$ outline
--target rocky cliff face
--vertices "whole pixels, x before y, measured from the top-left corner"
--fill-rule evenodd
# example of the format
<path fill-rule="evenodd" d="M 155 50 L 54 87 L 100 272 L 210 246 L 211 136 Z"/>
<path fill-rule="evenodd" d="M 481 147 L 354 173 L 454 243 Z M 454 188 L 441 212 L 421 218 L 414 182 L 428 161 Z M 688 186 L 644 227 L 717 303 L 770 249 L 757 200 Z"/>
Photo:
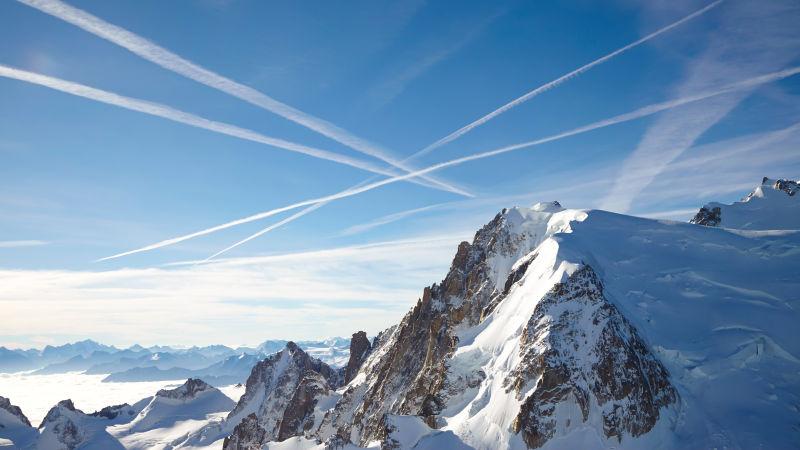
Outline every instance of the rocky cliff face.
<path fill-rule="evenodd" d="M 226 423 L 233 427 L 233 431 L 225 440 L 223 446 L 224 450 L 241 450 L 259 448 L 268 441 L 285 439 L 292 436 L 301 435 L 314 426 L 313 412 L 318 399 L 341 385 L 341 374 L 319 360 L 312 358 L 295 344 L 290 341 L 283 350 L 258 363 L 253 369 L 247 381 L 245 392 L 233 410 L 226 419 Z"/>
<path fill-rule="evenodd" d="M 365 332 L 363 331 L 358 331 L 352 335 L 350 343 L 350 350 L 349 359 L 344 372 L 344 384 L 348 384 L 355 376 L 372 348 Z"/>
<path fill-rule="evenodd" d="M 677 401 L 677 391 L 670 383 L 667 371 L 652 354 L 631 325 L 605 297 L 602 284 L 590 266 L 583 266 L 562 283 L 556 284 L 537 305 L 520 338 L 520 356 L 522 361 L 505 381 L 506 389 L 515 391 L 522 405 L 513 423 L 513 431 L 520 434 L 529 448 L 538 448 L 554 437 L 572 432 L 591 420 L 600 423 L 605 437 L 621 440 L 624 435 L 639 436 L 651 430 L 659 418 L 662 408 Z M 599 417 L 589 418 L 593 412 Z"/>
<path fill-rule="evenodd" d="M 718 226 L 721 221 L 721 208 L 717 207 L 703 206 L 698 212 L 690 221 L 690 223 L 706 226 Z"/>

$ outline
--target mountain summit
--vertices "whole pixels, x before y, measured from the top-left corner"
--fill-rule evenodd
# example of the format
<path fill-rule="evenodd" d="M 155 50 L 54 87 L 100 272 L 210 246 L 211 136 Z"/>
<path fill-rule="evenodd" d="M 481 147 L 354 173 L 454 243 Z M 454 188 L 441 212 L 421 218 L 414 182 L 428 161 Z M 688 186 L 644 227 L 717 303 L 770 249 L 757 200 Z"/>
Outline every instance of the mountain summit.
<path fill-rule="evenodd" d="M 445 279 L 424 289 L 415 305 L 398 324 L 378 334 L 356 375 L 347 375 L 347 384 L 323 398 L 329 409 L 317 408 L 292 443 L 302 448 L 366 446 L 379 442 L 383 448 L 747 448 L 785 448 L 792 440 L 800 388 L 800 351 L 798 275 L 795 269 L 800 261 L 800 222 L 795 181 L 765 179 L 750 195 L 735 205 L 708 204 L 707 211 L 719 207 L 716 223 L 693 220 L 696 224 L 652 220 L 595 210 L 568 210 L 555 202 L 505 209 L 476 233 L 472 242 L 461 242 Z M 287 409 L 251 409 L 226 449 L 247 449 L 288 438 L 255 425 L 265 423 L 279 424 Z"/>

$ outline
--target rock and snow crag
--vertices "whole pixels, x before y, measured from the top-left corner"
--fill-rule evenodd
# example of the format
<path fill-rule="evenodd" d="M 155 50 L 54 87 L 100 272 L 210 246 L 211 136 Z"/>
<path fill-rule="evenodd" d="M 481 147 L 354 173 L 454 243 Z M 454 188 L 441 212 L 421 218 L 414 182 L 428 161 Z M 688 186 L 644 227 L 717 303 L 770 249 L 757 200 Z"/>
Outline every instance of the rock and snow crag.
<path fill-rule="evenodd" d="M 319 433 L 320 438 L 351 442 L 363 445 L 386 436 L 383 414 L 422 416 L 430 427 L 438 426 L 436 418 L 452 394 L 479 383 L 485 375 L 479 368 L 468 373 L 448 374 L 448 359 L 459 344 L 458 329 L 469 329 L 478 325 L 488 309 L 502 294 L 502 288 L 513 263 L 534 249 L 549 231 L 559 230 L 568 225 L 570 215 L 557 203 L 539 203 L 532 208 L 515 208 L 502 211 L 488 224 L 476 233 L 473 243 L 461 242 L 448 274 L 444 280 L 425 289 L 422 297 L 400 323 L 380 335 L 375 348 L 365 362 L 359 375 L 349 384 L 337 406 L 326 415 Z"/>
<path fill-rule="evenodd" d="M 35 440 L 37 434 L 36 429 L 32 427 L 29 421 L 20 408 L 12 404 L 8 398 L 0 396 L 0 448 L 17 447 L 21 448 L 28 445 Z"/>
<path fill-rule="evenodd" d="M 31 423 L 19 407 L 12 404 L 11 403 L 10 399 L 0 396 L 0 410 L 4 411 L 4 417 L 7 417 L 6 414 L 12 416 L 19 422 L 31 428 Z M 8 421 L 4 420 L 0 424 L 5 425 Z"/>
<path fill-rule="evenodd" d="M 50 410 L 39 426 L 38 435 L 34 443 L 30 447 L 18 446 L 22 448 L 31 448 L 39 450 L 73 450 L 78 448 L 88 450 L 98 450 L 102 449 L 115 450 L 124 448 L 120 443 L 106 431 L 106 427 L 113 423 L 102 416 L 89 415 L 76 408 L 71 400 L 62 400 Z"/>
<path fill-rule="evenodd" d="M 512 426 L 513 431 L 520 434 L 530 448 L 539 448 L 559 432 L 565 435 L 589 422 L 601 429 L 606 437 L 639 436 L 651 430 L 661 414 L 661 408 L 677 402 L 677 392 L 670 382 L 667 371 L 648 349 L 635 330 L 604 295 L 602 284 L 591 267 L 586 264 L 570 275 L 566 281 L 557 284 L 540 300 L 522 333 L 520 349 L 521 362 L 505 382 L 507 389 L 513 389 L 524 402 Z M 589 417 L 593 411 L 598 411 L 597 417 Z M 599 409 L 591 408 L 591 404 L 599 405 Z M 523 393 L 531 393 L 525 399 Z"/>
<path fill-rule="evenodd" d="M 300 436 L 315 429 L 315 409 L 320 401 L 323 400 L 342 384 L 344 370 L 336 370 L 319 360 L 311 357 L 293 342 L 288 342 L 283 350 L 259 362 L 253 369 L 246 383 L 245 392 L 221 425 L 221 432 L 226 435 L 223 445 L 224 450 L 234 450 L 257 448 L 268 441 L 283 440 L 292 436 Z M 206 435 L 213 435 L 213 431 L 205 430 Z"/>
<path fill-rule="evenodd" d="M 700 225 L 739 229 L 756 230 L 779 229 L 800 229 L 800 196 L 795 195 L 800 189 L 798 181 L 783 179 L 774 180 L 764 177 L 761 184 L 739 202 L 728 205 L 714 202 L 703 206 L 690 222 Z"/>

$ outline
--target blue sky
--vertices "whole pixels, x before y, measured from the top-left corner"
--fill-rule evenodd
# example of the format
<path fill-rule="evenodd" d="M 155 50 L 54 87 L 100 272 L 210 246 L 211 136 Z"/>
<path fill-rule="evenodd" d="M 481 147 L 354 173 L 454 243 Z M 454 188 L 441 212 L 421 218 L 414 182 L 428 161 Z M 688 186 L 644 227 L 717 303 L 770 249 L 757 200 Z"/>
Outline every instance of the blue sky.
<path fill-rule="evenodd" d="M 202 266 L 173 264 L 202 259 L 286 217 L 296 210 L 170 246 L 102 262 L 95 260 L 292 203 L 336 193 L 373 177 L 371 172 L 105 104 L 8 77 L 0 77 L 0 277 L 7 288 L 0 301 L 19 324 L 0 335 L 0 344 L 27 346 L 90 337 L 111 343 L 252 344 L 267 338 L 311 338 L 348 334 L 360 327 L 373 334 L 398 319 L 427 284 L 442 279 L 457 244 L 504 207 L 557 199 L 567 207 L 594 208 L 683 220 L 706 201 L 736 201 L 764 176 L 797 178 L 800 76 L 794 75 L 516 152 L 471 161 L 428 174 L 472 194 L 474 198 L 402 181 L 333 202 L 226 253 L 221 263 Z M 72 1 L 68 4 L 148 40 L 194 63 L 338 127 L 402 159 L 523 94 L 711 4 L 699 1 L 663 2 L 483 2 L 365 1 L 361 2 L 153 1 Z M 724 0 L 702 14 L 563 83 L 410 163 L 416 168 L 563 132 L 659 102 L 667 102 L 797 66 L 800 61 L 799 7 L 791 1 Z M 0 3 L 0 64 L 164 105 L 210 119 L 386 167 L 384 163 L 296 123 L 159 66 L 74 25 L 20 2 Z M 189 307 L 194 313 L 176 320 Z"/>

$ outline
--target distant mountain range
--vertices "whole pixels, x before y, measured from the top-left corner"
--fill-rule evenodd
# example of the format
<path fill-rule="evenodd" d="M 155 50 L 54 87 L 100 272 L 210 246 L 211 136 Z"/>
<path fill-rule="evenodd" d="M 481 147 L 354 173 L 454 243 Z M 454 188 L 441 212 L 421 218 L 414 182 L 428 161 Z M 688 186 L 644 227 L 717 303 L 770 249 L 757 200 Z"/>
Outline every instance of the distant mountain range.
<path fill-rule="evenodd" d="M 34 349 L 23 350 L 0 347 L 0 373 L 30 371 L 34 374 L 51 374 L 73 372 L 83 372 L 87 374 L 108 374 L 104 381 L 114 382 L 153 381 L 200 378 L 215 385 L 235 384 L 244 382 L 255 364 L 266 357 L 283 349 L 288 341 L 284 340 L 267 340 L 255 348 L 247 347 L 232 348 L 222 345 L 214 345 L 203 347 L 177 348 L 166 346 L 155 346 L 147 348 L 137 345 L 122 349 L 88 340 L 57 346 L 48 346 L 40 350 Z M 339 337 L 320 341 L 301 341 L 296 343 L 311 355 L 335 367 L 345 365 L 349 356 L 349 339 Z"/>

